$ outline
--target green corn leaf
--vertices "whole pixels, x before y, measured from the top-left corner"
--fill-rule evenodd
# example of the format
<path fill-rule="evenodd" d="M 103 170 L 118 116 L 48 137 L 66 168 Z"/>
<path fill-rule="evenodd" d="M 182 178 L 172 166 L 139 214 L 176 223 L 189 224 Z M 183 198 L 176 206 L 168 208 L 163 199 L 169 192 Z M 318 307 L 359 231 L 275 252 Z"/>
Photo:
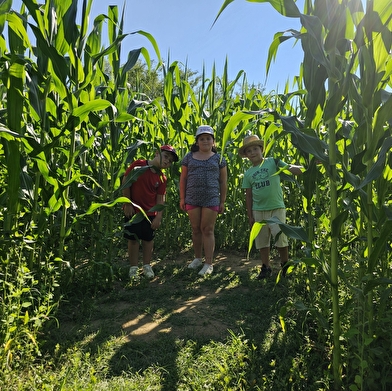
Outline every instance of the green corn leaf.
<path fill-rule="evenodd" d="M 328 156 L 326 152 L 328 148 L 327 144 L 322 140 L 315 136 L 307 134 L 299 129 L 296 122 L 298 120 L 294 117 L 285 117 L 283 116 L 279 118 L 282 120 L 283 127 L 286 132 L 290 133 L 292 137 L 291 140 L 294 146 L 300 150 L 306 153 L 313 155 L 319 159 L 322 163 L 328 164 Z"/>
<path fill-rule="evenodd" d="M 86 50 L 91 57 L 95 56 L 101 51 L 102 43 L 102 27 L 105 20 L 105 16 L 103 15 L 99 15 L 94 19 L 92 32 L 88 35 L 87 40 Z"/>
<path fill-rule="evenodd" d="M 86 120 L 91 111 L 101 111 L 106 109 L 110 106 L 114 113 L 116 110 L 115 106 L 111 104 L 112 103 L 107 100 L 101 99 L 96 99 L 94 100 L 86 103 L 74 109 L 73 113 L 73 116 L 79 118 L 80 122 Z"/>
<path fill-rule="evenodd" d="M 296 4 L 293 0 L 247 0 L 248 2 L 261 3 L 265 3 L 267 2 L 271 4 L 278 12 L 284 16 L 291 17 L 300 17 L 301 14 Z"/>
<path fill-rule="evenodd" d="M 137 180 L 139 176 L 143 174 L 146 170 L 150 169 L 150 167 L 146 166 L 131 171 L 127 176 L 125 181 L 120 187 L 118 190 L 119 191 L 123 190 L 123 189 L 131 186 L 131 184 Z"/>
<path fill-rule="evenodd" d="M 124 197 L 118 197 L 113 201 L 101 203 L 92 203 L 86 212 L 77 216 L 79 218 L 83 217 L 87 215 L 91 215 L 93 213 L 98 209 L 102 207 L 106 207 L 109 208 L 114 206 L 119 203 L 127 203 L 131 202 L 128 198 Z"/>
<path fill-rule="evenodd" d="M 366 295 L 373 290 L 378 287 L 383 286 L 387 287 L 392 285 L 392 279 L 384 277 L 380 278 L 372 279 L 365 283 L 365 286 L 363 290 L 363 294 Z"/>
<path fill-rule="evenodd" d="M 47 161 L 45 159 L 44 154 L 41 154 L 40 156 L 34 159 L 41 174 L 47 182 L 51 184 L 54 188 L 55 192 L 59 187 L 58 181 L 51 175 Z"/>
<path fill-rule="evenodd" d="M 15 13 L 9 13 L 6 15 L 6 19 L 8 23 L 9 27 L 12 31 L 21 41 L 24 48 L 28 48 L 31 50 L 31 46 L 28 34 L 21 18 Z"/>
<path fill-rule="evenodd" d="M 310 242 L 308 237 L 305 231 L 302 227 L 296 226 L 292 226 L 281 222 L 278 218 L 274 217 L 271 218 L 264 221 L 268 224 L 278 224 L 281 230 L 286 236 L 296 240 L 298 240 L 309 243 Z"/>
<path fill-rule="evenodd" d="M 142 213 L 136 213 L 129 221 L 129 222 L 124 225 L 127 226 L 134 224 L 140 223 L 145 217 L 149 222 L 148 216 L 142 210 Z"/>
<path fill-rule="evenodd" d="M 212 25 L 213 26 L 216 22 L 219 17 L 224 10 L 225 9 L 226 9 L 228 5 L 234 1 L 235 0 L 225 0 L 218 13 Z"/>
<path fill-rule="evenodd" d="M 285 306 L 280 307 L 279 314 L 279 321 L 281 325 L 284 334 L 286 332 L 286 328 L 285 317 L 287 313 L 287 305 L 283 305 Z"/>
<path fill-rule="evenodd" d="M 279 32 L 275 33 L 274 38 L 272 42 L 269 47 L 267 60 L 266 63 L 266 75 L 270 74 L 269 73 L 270 68 L 272 64 L 275 60 L 277 55 L 278 49 L 281 43 L 285 42 L 286 40 L 294 38 L 295 39 L 300 39 L 301 37 L 301 33 L 297 31 L 292 29 L 288 29 L 288 30 L 281 32 Z M 284 35 L 289 32 L 292 35 Z"/>
<path fill-rule="evenodd" d="M 255 222 L 252 227 L 249 238 L 248 249 L 248 257 L 253 245 L 253 243 L 255 239 L 264 225 L 266 225 L 266 222 Z"/>
<path fill-rule="evenodd" d="M 167 207 L 167 205 L 161 204 L 157 204 L 148 211 L 150 212 L 159 212 L 163 210 Z"/>
<path fill-rule="evenodd" d="M 112 54 L 118 51 L 118 48 L 121 43 L 126 36 L 130 34 L 122 34 L 117 37 L 115 41 L 110 44 L 107 48 L 95 55 L 92 55 L 93 62 L 94 66 L 100 59 L 104 57 Z"/>
<path fill-rule="evenodd" d="M 347 220 L 349 214 L 350 213 L 346 210 L 342 212 L 337 216 L 333 219 L 331 229 L 331 237 L 340 237 L 341 233 L 341 228 L 345 221 Z"/>
<path fill-rule="evenodd" d="M 329 72 L 330 77 L 332 72 L 328 59 L 325 54 L 323 40 L 323 26 L 319 18 L 315 16 L 311 15 L 301 15 L 301 21 L 304 27 L 305 27 L 310 38 L 309 52 L 312 56 L 317 62 L 317 63 L 323 65 Z"/>
<path fill-rule="evenodd" d="M 386 135 L 385 129 L 385 125 L 388 121 L 392 121 L 392 94 L 389 94 L 388 99 L 385 100 L 383 104 L 378 107 L 374 114 L 372 127 L 373 131 L 372 137 L 365 153 L 364 162 L 373 158 L 377 149 L 379 143 Z M 386 97 L 386 94 L 383 96 Z"/>
<path fill-rule="evenodd" d="M 241 112 L 237 112 L 232 116 L 231 116 L 229 120 L 224 129 L 223 135 L 222 138 L 222 156 L 224 153 L 225 147 L 229 139 L 231 139 L 233 133 L 235 128 L 237 127 L 239 123 L 243 121 L 247 121 L 253 118 L 253 114 L 249 113 Z M 237 135 L 237 139 L 239 137 L 241 133 Z"/>
<path fill-rule="evenodd" d="M 376 240 L 369 257 L 368 264 L 368 274 L 373 272 L 377 262 L 382 254 L 388 250 L 386 245 L 388 241 L 390 241 L 392 229 L 392 220 L 387 220 L 383 225 L 381 230 L 380 235 Z"/>
<path fill-rule="evenodd" d="M 392 148 L 392 137 L 387 137 L 384 141 L 376 162 L 372 166 L 370 170 L 367 175 L 358 187 L 358 190 L 362 188 L 373 181 L 374 181 L 381 176 L 384 170 L 385 163 L 387 154 L 389 153 Z"/>
<path fill-rule="evenodd" d="M 7 15 L 10 10 L 12 6 L 12 0 L 5 0 L 1 2 L 0 3 L 0 36 L 1 36 L 4 30 L 5 23 L 7 16 Z"/>
<path fill-rule="evenodd" d="M 50 198 L 48 202 L 48 206 L 49 207 L 45 208 L 45 212 L 47 215 L 48 216 L 56 212 L 62 207 L 62 203 L 60 198 L 57 195 L 58 191 L 55 192 Z"/>
<path fill-rule="evenodd" d="M 141 51 L 140 47 L 139 49 L 135 49 L 129 52 L 127 62 L 123 65 L 122 72 L 123 73 L 125 74 L 126 73 L 132 69 L 136 63 L 140 55 Z"/>
<path fill-rule="evenodd" d="M 156 41 L 153 36 L 149 33 L 142 30 L 139 30 L 134 32 L 130 33 L 132 34 L 138 34 L 143 36 L 147 38 L 152 45 L 155 51 L 156 56 L 158 59 L 158 63 L 157 67 L 160 66 L 161 62 L 161 57 L 159 48 Z M 148 51 L 144 51 L 145 55 L 147 52 Z M 147 64 L 150 68 L 150 64 L 148 63 Z"/>
<path fill-rule="evenodd" d="M 12 131 L 9 129 L 4 125 L 0 123 L 0 136 L 5 139 L 10 140 L 14 140 L 19 138 L 23 138 L 24 136 L 19 134 L 19 133 Z"/>
<path fill-rule="evenodd" d="M 115 122 L 118 123 L 128 122 L 133 120 L 137 120 L 138 118 L 132 115 L 127 113 L 122 112 L 115 118 Z"/>

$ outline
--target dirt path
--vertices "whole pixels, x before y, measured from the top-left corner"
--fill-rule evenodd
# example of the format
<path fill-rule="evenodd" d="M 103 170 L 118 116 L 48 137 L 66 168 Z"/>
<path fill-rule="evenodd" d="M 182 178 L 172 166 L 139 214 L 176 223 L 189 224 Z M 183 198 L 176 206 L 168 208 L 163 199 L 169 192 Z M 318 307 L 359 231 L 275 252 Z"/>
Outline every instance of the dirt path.
<path fill-rule="evenodd" d="M 230 252 L 220 252 L 215 256 L 214 273 L 206 278 L 198 276 L 196 271 L 186 268 L 190 261 L 189 255 L 185 254 L 175 260 L 161 261 L 152 265 L 157 276 L 150 282 L 144 279 L 138 284 L 127 287 L 124 281 L 116 283 L 117 298 L 113 299 L 112 295 L 98 297 L 95 304 L 95 310 L 88 328 L 97 328 L 102 327 L 103 319 L 110 321 L 111 328 L 122 332 L 127 341 L 146 338 L 153 340 L 165 334 L 181 338 L 202 336 L 209 339 L 219 339 L 227 336 L 227 330 L 233 328 L 233 316 L 230 312 L 234 300 L 252 294 L 252 289 L 260 289 L 266 283 L 255 280 L 258 271 L 259 263 L 258 259 L 247 259 L 245 254 Z M 124 260 L 124 268 L 126 272 L 128 267 Z M 252 282 L 257 285 L 252 287 Z"/>
<path fill-rule="evenodd" d="M 139 283 L 130 285 L 128 275 L 129 267 L 126 257 L 118 261 L 114 285 L 106 292 L 98 291 L 94 296 L 75 294 L 75 298 L 65 302 L 59 312 L 59 328 L 53 328 L 49 333 L 52 340 L 68 341 L 72 347 L 72 341 L 93 346 L 101 340 L 109 340 L 114 337 L 122 340 L 124 344 L 148 342 L 152 346 L 165 338 L 203 341 L 210 340 L 223 341 L 227 339 L 231 332 L 239 333 L 247 329 L 255 338 L 257 333 L 261 339 L 272 322 L 280 322 L 276 317 L 282 298 L 286 296 L 287 284 L 276 284 L 276 277 L 280 269 L 279 262 L 272 261 L 273 274 L 271 278 L 260 281 L 256 279 L 260 266 L 260 262 L 255 254 L 247 260 L 246 252 L 220 251 L 215 254 L 214 273 L 206 277 L 198 276 L 198 270 L 191 270 L 187 266 L 193 258 L 191 254 L 183 254 L 179 257 L 164 259 L 151 263 L 156 275 L 152 281 L 142 277 Z"/>

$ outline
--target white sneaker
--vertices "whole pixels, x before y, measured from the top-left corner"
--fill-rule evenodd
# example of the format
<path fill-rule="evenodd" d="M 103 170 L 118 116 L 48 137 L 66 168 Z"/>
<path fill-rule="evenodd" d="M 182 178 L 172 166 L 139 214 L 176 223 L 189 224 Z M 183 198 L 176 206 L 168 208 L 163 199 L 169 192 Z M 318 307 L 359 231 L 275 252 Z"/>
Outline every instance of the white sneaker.
<path fill-rule="evenodd" d="M 195 269 L 196 269 L 202 265 L 203 263 L 202 264 L 202 259 L 198 258 L 195 258 L 188 266 L 188 268 Z"/>
<path fill-rule="evenodd" d="M 149 279 L 155 278 L 154 277 L 155 275 L 150 265 L 148 264 L 144 265 L 143 264 L 143 268 L 144 276 Z"/>
<path fill-rule="evenodd" d="M 131 280 L 138 280 L 139 278 L 138 271 L 138 267 L 136 266 L 131 266 L 129 272 L 129 276 Z"/>
<path fill-rule="evenodd" d="M 198 274 L 201 275 L 207 275 L 212 273 L 213 271 L 213 266 L 208 264 L 204 264 L 203 268 L 200 270 Z"/>

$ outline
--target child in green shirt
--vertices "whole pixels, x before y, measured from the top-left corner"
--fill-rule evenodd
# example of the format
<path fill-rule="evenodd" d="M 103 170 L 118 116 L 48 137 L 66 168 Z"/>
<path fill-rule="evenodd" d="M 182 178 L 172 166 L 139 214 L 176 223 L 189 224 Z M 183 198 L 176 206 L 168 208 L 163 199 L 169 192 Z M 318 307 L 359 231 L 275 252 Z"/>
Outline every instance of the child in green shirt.
<path fill-rule="evenodd" d="M 302 175 L 301 166 L 289 165 L 281 160 L 277 160 L 271 157 L 263 158 L 263 141 L 256 135 L 250 135 L 244 138 L 243 144 L 239 150 L 239 154 L 244 158 L 248 158 L 253 165 L 245 172 L 243 180 L 242 188 L 246 190 L 246 205 L 249 222 L 251 228 L 256 221 L 259 222 L 276 216 L 283 224 L 286 220 L 286 210 L 279 175 L 275 175 L 279 168 L 287 166 L 287 168 L 293 175 Z M 263 226 L 255 240 L 255 246 L 259 250 L 262 263 L 262 268 L 257 278 L 262 279 L 271 276 L 270 257 L 270 244 L 271 236 L 275 237 L 280 232 L 280 228 L 278 224 L 268 224 Z M 275 245 L 279 252 L 283 275 L 285 274 L 288 257 L 288 239 L 282 232 L 276 241 Z"/>

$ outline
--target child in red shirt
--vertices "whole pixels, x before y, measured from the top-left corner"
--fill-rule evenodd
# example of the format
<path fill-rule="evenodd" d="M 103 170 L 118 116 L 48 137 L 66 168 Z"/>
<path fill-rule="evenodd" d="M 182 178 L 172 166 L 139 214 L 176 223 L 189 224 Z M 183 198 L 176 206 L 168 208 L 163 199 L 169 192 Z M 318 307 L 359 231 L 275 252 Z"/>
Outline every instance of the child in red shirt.
<path fill-rule="evenodd" d="M 126 171 L 123 180 L 123 185 L 127 180 L 128 175 L 136 170 L 142 170 L 135 181 L 130 186 L 123 189 L 123 195 L 132 201 L 129 203 L 125 203 L 123 207 L 125 217 L 127 222 L 142 209 L 148 217 L 148 220 L 144 217 L 137 218 L 135 223 L 125 225 L 124 236 L 128 241 L 128 252 L 130 264 L 130 268 L 129 275 L 131 279 L 138 279 L 138 264 L 139 242 L 142 241 L 143 259 L 143 271 L 145 276 L 150 279 L 154 278 L 154 273 L 150 265 L 153 248 L 153 242 L 155 231 L 161 225 L 162 211 L 150 211 L 156 204 L 164 204 L 165 199 L 167 178 L 160 170 L 170 167 L 171 164 L 178 161 L 178 157 L 174 148 L 169 145 L 163 145 L 155 154 L 154 159 L 150 160 L 135 160 Z"/>

